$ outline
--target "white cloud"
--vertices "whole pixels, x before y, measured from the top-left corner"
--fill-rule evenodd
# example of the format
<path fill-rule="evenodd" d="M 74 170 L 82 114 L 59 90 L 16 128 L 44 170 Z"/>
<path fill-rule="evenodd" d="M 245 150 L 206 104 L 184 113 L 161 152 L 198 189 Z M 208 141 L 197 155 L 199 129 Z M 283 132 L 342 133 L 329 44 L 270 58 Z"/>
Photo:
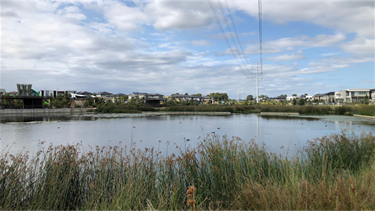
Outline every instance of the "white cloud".
<path fill-rule="evenodd" d="M 263 19 L 271 21 L 280 24 L 286 24 L 290 22 L 297 21 L 308 22 L 346 32 L 354 32 L 361 36 L 370 38 L 374 36 L 374 29 L 375 23 L 374 19 L 375 9 L 375 5 L 373 1 L 360 1 L 354 0 L 350 1 L 346 0 L 308 1 L 295 1 L 274 0 L 270 1 L 263 1 Z M 258 12 L 257 1 L 249 2 L 245 4 L 243 1 L 234 1 L 233 4 L 235 9 L 244 11 L 248 14 L 254 17 L 258 17 Z"/>
<path fill-rule="evenodd" d="M 263 43 L 263 53 L 266 54 L 278 53 L 284 50 L 289 50 L 294 48 L 292 47 L 312 47 L 310 48 L 319 47 L 329 47 L 334 45 L 337 43 L 342 41 L 346 39 L 345 35 L 341 33 L 331 35 L 327 35 L 321 34 L 314 37 L 304 36 L 300 36 L 287 38 L 283 38 L 275 40 L 267 41 Z M 259 54 L 259 44 L 255 44 L 249 46 L 245 51 L 245 53 L 250 54 Z M 303 51 L 298 51 L 299 53 Z"/>
<path fill-rule="evenodd" d="M 344 51 L 357 54 L 364 55 L 375 55 L 375 40 L 373 39 L 359 38 L 355 38 L 355 39 L 349 42 L 342 44 L 341 47 Z"/>
<path fill-rule="evenodd" d="M 282 54 L 284 55 L 280 55 L 272 57 L 266 57 L 265 59 L 273 61 L 283 61 L 300 60 L 305 59 L 305 56 L 302 54 Z"/>
<path fill-rule="evenodd" d="M 118 2 L 113 2 L 111 1 L 106 4 L 103 9 L 104 13 L 104 15 L 108 21 L 108 23 L 123 31 L 134 31 L 139 30 L 141 29 L 141 25 L 144 24 L 149 23 L 150 21 L 148 17 L 143 11 L 138 8 L 134 7 L 129 7 L 126 5 L 122 3 Z"/>
<path fill-rule="evenodd" d="M 147 4 L 144 10 L 147 15 L 152 18 L 154 22 L 153 26 L 158 30 L 181 29 L 188 29 L 195 28 L 204 27 L 208 26 L 213 23 L 213 17 L 209 7 L 207 3 L 199 3 L 195 1 L 184 1 L 166 0 L 164 1 L 157 1 Z"/>

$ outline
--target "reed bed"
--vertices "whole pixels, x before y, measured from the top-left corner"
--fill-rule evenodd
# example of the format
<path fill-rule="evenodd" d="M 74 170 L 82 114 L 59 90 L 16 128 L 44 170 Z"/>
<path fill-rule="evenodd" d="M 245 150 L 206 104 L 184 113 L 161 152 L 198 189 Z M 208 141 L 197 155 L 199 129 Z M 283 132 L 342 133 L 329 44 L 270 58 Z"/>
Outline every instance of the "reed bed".
<path fill-rule="evenodd" d="M 352 210 L 357 209 L 375 210 L 375 135 L 364 133 L 358 136 L 349 131 L 339 133 L 309 141 L 305 147 L 299 149 L 293 157 L 273 153 L 264 145 L 258 145 L 255 141 L 245 142 L 239 138 L 213 135 L 207 135 L 196 147 L 183 149 L 177 154 L 166 155 L 153 148 L 137 149 L 118 146 L 98 147 L 87 152 L 81 145 L 51 146 L 42 149 L 30 158 L 26 152 L 14 156 L 3 150 L 0 159 L 0 209 L 25 210 L 74 210 L 78 209 L 103 210 L 179 210 L 183 209 L 200 210 L 226 209 L 247 210 L 284 210 L 297 209 L 301 210 L 322 209 Z"/>

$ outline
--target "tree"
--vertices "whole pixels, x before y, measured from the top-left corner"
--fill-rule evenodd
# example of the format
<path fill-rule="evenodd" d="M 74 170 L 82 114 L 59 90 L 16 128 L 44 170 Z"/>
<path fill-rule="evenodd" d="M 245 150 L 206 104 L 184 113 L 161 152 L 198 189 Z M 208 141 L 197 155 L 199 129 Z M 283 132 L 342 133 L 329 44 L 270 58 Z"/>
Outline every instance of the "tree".
<path fill-rule="evenodd" d="M 292 105 L 296 105 L 297 103 L 295 98 L 293 98 L 292 103 Z"/>
<path fill-rule="evenodd" d="M 188 95 L 188 93 L 183 94 L 186 95 Z"/>
<path fill-rule="evenodd" d="M 227 93 L 211 93 L 207 96 L 214 98 L 214 101 L 218 101 L 219 102 L 224 101 L 224 102 L 228 101 L 229 98 L 228 97 Z"/>
<path fill-rule="evenodd" d="M 293 94 L 292 96 L 297 96 L 297 94 Z"/>
<path fill-rule="evenodd" d="M 248 95 L 246 98 L 247 101 L 252 101 L 254 99 L 253 96 L 254 95 Z"/>
<path fill-rule="evenodd" d="M 305 105 L 305 100 L 302 98 L 300 98 L 298 102 L 298 105 L 302 106 Z"/>
<path fill-rule="evenodd" d="M 194 96 L 202 96 L 202 94 L 200 93 L 196 93 L 198 94 L 191 94 Z"/>
<path fill-rule="evenodd" d="M 367 93 L 364 99 L 364 104 L 369 104 L 369 99 Z"/>

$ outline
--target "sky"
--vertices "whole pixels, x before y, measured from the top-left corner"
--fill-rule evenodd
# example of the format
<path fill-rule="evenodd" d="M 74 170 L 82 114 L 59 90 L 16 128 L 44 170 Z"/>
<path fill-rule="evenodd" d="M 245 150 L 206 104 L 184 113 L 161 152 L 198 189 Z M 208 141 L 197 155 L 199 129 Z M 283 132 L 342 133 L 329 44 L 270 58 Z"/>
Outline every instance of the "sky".
<path fill-rule="evenodd" d="M 259 15 L 258 0 L 135 0 L 131 1 L 87 0 L 1 0 L 1 58 L 0 87 L 15 92 L 17 83 L 32 84 L 33 89 L 90 91 L 94 92 L 105 91 L 116 93 L 148 92 L 169 95 L 174 93 L 207 94 L 214 92 L 228 93 L 230 98 L 237 99 L 256 94 L 256 75 L 258 62 L 259 84 L 259 94 L 274 97 L 284 94 L 291 95 L 314 94 L 353 88 L 375 88 L 375 0 L 262 0 L 262 57 L 260 56 Z"/>

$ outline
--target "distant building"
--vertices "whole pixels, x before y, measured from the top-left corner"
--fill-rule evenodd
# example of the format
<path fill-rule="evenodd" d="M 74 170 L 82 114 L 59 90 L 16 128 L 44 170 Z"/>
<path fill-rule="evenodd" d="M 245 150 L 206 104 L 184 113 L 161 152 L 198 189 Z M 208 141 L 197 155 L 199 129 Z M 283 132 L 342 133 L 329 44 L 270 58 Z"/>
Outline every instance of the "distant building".
<path fill-rule="evenodd" d="M 375 89 L 345 89 L 347 90 L 343 90 L 336 92 L 335 93 L 335 101 L 341 103 L 359 103 L 363 102 L 366 96 L 367 96 L 369 100 L 375 99 L 374 96 L 375 92 L 374 91 Z"/>
<path fill-rule="evenodd" d="M 77 92 L 75 91 L 69 90 L 63 91 L 65 90 L 40 90 L 38 93 L 41 95 L 39 96 L 47 97 L 51 97 L 55 98 L 60 94 L 65 95 L 63 94 L 68 93 L 72 99 L 73 97 L 74 99 L 75 94 L 77 94 Z"/>
<path fill-rule="evenodd" d="M 4 89 L 0 89 L 0 96 L 6 93 L 6 90 Z"/>
<path fill-rule="evenodd" d="M 165 102 L 166 100 L 166 98 L 163 98 L 164 95 L 156 93 L 147 93 L 133 92 L 132 94 L 128 95 L 128 102 L 132 100 L 133 98 L 137 98 L 141 100 L 142 99 L 144 100 L 145 106 L 155 107 L 159 107 L 161 102 Z"/>

